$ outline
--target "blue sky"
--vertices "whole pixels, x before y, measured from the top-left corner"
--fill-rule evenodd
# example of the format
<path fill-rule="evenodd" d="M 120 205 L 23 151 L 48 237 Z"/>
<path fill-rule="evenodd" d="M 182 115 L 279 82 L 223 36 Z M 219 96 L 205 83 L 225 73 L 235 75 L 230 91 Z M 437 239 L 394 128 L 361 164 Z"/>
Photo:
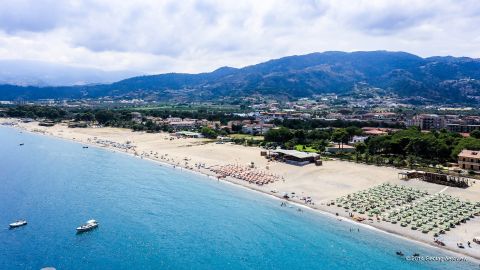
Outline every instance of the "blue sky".
<path fill-rule="evenodd" d="M 383 0 L 261 0 L 185 0 L 179 1 L 161 0 L 125 1 L 103 0 L 0 0 L 0 60 L 32 60 L 107 70 L 131 70 L 144 73 L 209 71 L 224 65 L 239 67 L 289 55 L 331 50 L 353 51 L 360 50 L 382 50 L 405 51 L 423 56 L 446 55 L 480 57 L 480 1 L 476 0 Z"/>

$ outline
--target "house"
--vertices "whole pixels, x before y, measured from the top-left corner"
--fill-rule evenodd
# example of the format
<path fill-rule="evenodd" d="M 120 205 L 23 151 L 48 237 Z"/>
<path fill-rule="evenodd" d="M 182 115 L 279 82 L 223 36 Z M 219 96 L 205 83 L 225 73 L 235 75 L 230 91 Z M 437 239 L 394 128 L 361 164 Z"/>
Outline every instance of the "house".
<path fill-rule="evenodd" d="M 458 161 L 459 167 L 466 170 L 479 171 L 480 171 L 480 151 L 470 150 L 464 149 L 458 155 Z"/>

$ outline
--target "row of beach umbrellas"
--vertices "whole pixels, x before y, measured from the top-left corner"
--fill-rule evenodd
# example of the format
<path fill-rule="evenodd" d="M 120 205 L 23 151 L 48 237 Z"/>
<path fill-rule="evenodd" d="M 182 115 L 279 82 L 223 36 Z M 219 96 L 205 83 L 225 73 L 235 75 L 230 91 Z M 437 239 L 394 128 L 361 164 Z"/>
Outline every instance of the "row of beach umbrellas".
<path fill-rule="evenodd" d="M 366 214 L 371 217 L 381 214 L 389 210 L 401 206 L 428 195 L 427 192 L 409 187 L 390 184 L 388 182 L 380 185 L 361 191 L 338 198 L 335 202 L 338 207 L 342 207 L 345 209 L 362 214 Z"/>
<path fill-rule="evenodd" d="M 436 194 L 427 197 L 426 199 L 406 205 L 383 215 L 383 220 L 393 223 L 400 223 L 401 226 L 406 227 L 410 226 L 411 230 L 419 230 L 425 233 L 431 232 L 436 236 L 443 234 L 453 228 L 466 222 L 475 216 L 480 216 L 480 202 L 475 203 L 467 201 L 462 201 L 459 199 L 450 195 L 442 194 Z"/>

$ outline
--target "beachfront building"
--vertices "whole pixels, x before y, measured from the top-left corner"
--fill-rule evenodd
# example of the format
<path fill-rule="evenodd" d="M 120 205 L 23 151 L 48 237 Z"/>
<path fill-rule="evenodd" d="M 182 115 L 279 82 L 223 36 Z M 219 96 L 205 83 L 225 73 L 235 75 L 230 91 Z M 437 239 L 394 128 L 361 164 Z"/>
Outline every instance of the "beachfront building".
<path fill-rule="evenodd" d="M 479 171 L 480 171 L 480 151 L 476 151 L 464 149 L 458 156 L 458 161 L 459 167 L 466 170 Z"/>
<path fill-rule="evenodd" d="M 316 161 L 320 158 L 320 155 L 316 153 L 310 153 L 293 150 L 292 150 L 276 149 L 278 150 L 273 150 L 271 154 L 284 161 L 285 163 L 299 166 L 303 166 Z"/>

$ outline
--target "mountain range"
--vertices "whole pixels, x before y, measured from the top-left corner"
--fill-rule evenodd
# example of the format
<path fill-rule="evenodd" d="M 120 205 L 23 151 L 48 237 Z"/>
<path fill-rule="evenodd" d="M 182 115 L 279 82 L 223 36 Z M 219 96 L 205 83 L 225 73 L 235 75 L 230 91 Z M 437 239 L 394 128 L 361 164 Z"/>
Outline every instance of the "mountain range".
<path fill-rule="evenodd" d="M 464 57 L 439 56 L 424 58 L 404 52 L 374 51 L 366 52 L 340 52 L 333 51 L 285 57 L 241 68 L 222 67 L 212 72 L 195 74 L 173 73 L 134 77 L 109 84 L 51 87 L 0 85 L 0 100 L 14 100 L 19 99 L 30 100 L 46 98 L 97 98 L 104 97 L 127 98 L 142 98 L 148 100 L 178 100 L 185 101 L 216 100 L 220 98 L 243 97 L 258 95 L 287 99 L 306 97 L 327 93 L 346 94 L 352 93 L 358 84 L 366 85 L 373 88 L 380 88 L 400 98 L 415 98 L 433 102 L 454 103 L 478 103 L 480 99 L 480 59 Z"/>

